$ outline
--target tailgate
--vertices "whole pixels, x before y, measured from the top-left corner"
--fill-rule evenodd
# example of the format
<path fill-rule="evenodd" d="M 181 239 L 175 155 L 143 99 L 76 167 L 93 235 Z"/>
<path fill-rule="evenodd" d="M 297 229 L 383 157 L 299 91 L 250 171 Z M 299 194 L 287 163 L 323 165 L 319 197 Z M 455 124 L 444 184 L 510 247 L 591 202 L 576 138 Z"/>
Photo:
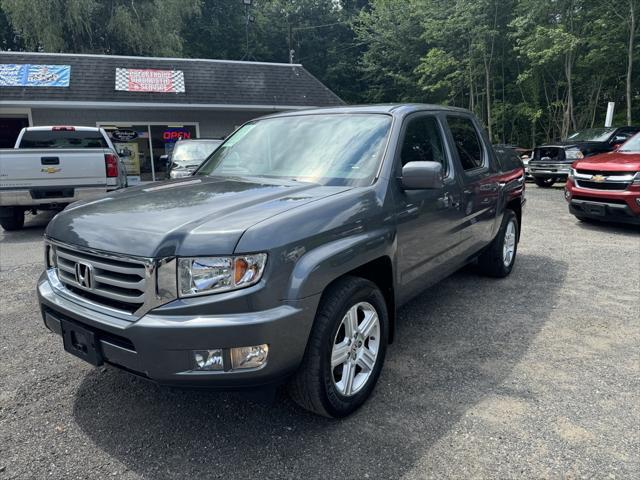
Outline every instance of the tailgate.
<path fill-rule="evenodd" d="M 94 149 L 25 149 L 3 150 L 0 154 L 0 188 L 41 187 L 47 186 L 88 187 L 107 187 L 104 153 L 110 153 L 110 149 L 96 148 Z"/>

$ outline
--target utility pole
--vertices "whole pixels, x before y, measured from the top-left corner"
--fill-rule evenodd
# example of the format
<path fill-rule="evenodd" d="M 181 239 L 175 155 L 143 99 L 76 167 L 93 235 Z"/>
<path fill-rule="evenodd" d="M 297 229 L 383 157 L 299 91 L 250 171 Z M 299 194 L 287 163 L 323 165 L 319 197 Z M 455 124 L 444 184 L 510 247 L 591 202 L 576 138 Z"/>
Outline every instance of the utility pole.
<path fill-rule="evenodd" d="M 254 18 L 250 14 L 250 8 L 252 4 L 252 0 L 242 0 L 245 7 L 246 20 L 245 24 L 246 44 L 246 49 L 245 54 L 242 58 L 242 60 L 251 60 L 252 56 L 251 58 L 249 47 L 249 30 L 250 22 L 254 22 Z"/>
<path fill-rule="evenodd" d="M 294 63 L 294 57 L 295 51 L 293 48 L 292 27 L 291 23 L 288 22 L 288 35 L 289 55 L 289 63 L 292 64 Z"/>

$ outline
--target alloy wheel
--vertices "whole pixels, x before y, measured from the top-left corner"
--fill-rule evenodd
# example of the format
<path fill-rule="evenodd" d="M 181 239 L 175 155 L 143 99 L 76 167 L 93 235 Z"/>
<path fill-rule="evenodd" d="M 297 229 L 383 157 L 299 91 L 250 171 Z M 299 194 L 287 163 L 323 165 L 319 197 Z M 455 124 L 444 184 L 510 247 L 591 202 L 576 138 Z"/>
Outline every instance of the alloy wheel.
<path fill-rule="evenodd" d="M 345 396 L 352 396 L 359 392 L 367 383 L 375 367 L 380 347 L 380 320 L 376 310 L 369 302 L 359 302 L 351 307 L 344 316 L 334 339 L 331 356 L 331 369 L 333 382 L 338 392 Z"/>

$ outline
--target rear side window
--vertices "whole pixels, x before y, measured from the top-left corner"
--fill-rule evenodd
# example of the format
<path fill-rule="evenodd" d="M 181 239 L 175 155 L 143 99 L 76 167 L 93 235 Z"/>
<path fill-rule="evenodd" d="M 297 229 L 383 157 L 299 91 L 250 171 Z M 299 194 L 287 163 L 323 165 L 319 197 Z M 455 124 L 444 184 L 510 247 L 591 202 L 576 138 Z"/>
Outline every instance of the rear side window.
<path fill-rule="evenodd" d="M 472 121 L 468 117 L 447 116 L 447 122 L 451 131 L 458 155 L 463 168 L 466 171 L 478 168 L 484 166 L 484 151 L 477 131 Z"/>
<path fill-rule="evenodd" d="M 401 152 L 401 160 L 403 167 L 407 162 L 420 161 L 434 161 L 442 164 L 443 174 L 447 175 L 448 167 L 441 135 L 439 127 L 436 118 L 432 116 L 422 116 L 422 117 L 411 119 L 408 124 L 406 129 Z"/>
<path fill-rule="evenodd" d="M 105 148 L 109 147 L 100 132 L 86 131 L 25 131 L 18 148 L 25 148 L 56 149 L 69 148 Z"/>

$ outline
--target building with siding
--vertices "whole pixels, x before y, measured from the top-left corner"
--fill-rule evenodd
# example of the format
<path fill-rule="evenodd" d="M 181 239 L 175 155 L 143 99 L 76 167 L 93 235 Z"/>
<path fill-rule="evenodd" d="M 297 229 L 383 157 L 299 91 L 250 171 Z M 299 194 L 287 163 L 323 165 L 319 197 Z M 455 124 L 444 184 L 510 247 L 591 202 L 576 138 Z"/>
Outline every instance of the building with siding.
<path fill-rule="evenodd" d="M 122 153 L 136 155 L 142 180 L 154 180 L 160 176 L 159 156 L 171 151 L 175 141 L 181 138 L 223 138 L 244 122 L 256 117 L 273 112 L 344 104 L 342 100 L 299 64 L 288 64 L 197 59 L 159 58 L 103 55 L 0 52 L 0 148 L 12 147 L 18 132 L 23 126 L 64 125 L 101 126 L 106 129 Z"/>

